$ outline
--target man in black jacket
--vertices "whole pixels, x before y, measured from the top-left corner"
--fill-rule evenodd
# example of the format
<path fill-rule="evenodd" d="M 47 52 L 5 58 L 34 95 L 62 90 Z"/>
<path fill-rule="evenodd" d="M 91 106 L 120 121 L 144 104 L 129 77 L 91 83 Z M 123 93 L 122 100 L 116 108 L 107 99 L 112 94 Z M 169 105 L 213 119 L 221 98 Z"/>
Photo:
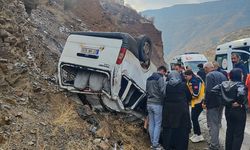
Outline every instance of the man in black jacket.
<path fill-rule="evenodd" d="M 231 55 L 231 59 L 233 66 L 233 68 L 237 68 L 241 69 L 244 77 L 244 83 L 246 80 L 246 76 L 247 78 L 248 71 L 246 67 L 242 62 L 240 57 L 239 54 L 235 53 L 232 53 Z"/>
<path fill-rule="evenodd" d="M 221 102 L 219 98 L 215 98 L 215 97 L 211 91 L 213 87 L 217 85 L 222 83 L 222 82 L 227 80 L 227 78 L 220 72 L 214 69 L 214 67 L 212 63 L 210 62 L 204 64 L 204 69 L 207 75 L 206 76 L 206 84 L 205 97 L 205 101 L 204 103 L 207 110 L 207 123 L 209 128 L 210 142 L 209 149 L 212 150 L 219 150 L 220 146 L 219 141 L 219 130 L 221 125 L 222 113 L 223 107 L 221 106 Z"/>
<path fill-rule="evenodd" d="M 203 69 L 203 64 L 201 63 L 202 64 L 198 64 L 197 67 L 199 68 L 199 72 L 198 70 L 197 74 L 203 81 L 205 83 L 206 74 L 204 68 Z"/>
<path fill-rule="evenodd" d="M 180 72 L 181 80 L 182 78 L 182 82 L 186 82 L 186 80 L 184 76 L 184 71 L 183 73 L 184 69 L 183 67 L 180 63 L 176 63 L 174 66 L 175 72 L 176 70 L 179 74 Z"/>

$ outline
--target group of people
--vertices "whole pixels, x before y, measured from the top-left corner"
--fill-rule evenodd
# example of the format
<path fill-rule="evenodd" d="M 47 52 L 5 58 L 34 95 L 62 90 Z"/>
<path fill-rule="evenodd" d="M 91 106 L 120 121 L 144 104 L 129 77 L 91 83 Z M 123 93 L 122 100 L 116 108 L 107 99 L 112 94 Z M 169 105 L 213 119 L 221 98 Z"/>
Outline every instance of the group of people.
<path fill-rule="evenodd" d="M 173 150 L 187 150 L 188 148 L 189 138 L 193 143 L 204 141 L 204 137 L 202 136 L 198 118 L 204 109 L 206 112 L 206 116 L 209 133 L 208 150 L 220 150 L 219 137 L 219 131 L 221 126 L 221 122 L 223 110 L 224 107 L 227 125 L 225 148 L 227 150 L 240 150 L 243 140 L 246 121 L 247 97 L 247 87 L 248 85 L 250 90 L 250 75 L 249 78 L 249 83 L 245 82 L 247 79 L 247 69 L 241 64 L 239 55 L 233 53 L 231 58 L 234 68 L 228 74 L 220 68 L 218 62 L 208 62 L 204 64 L 199 64 L 200 71 L 196 74 L 190 69 L 184 70 L 180 64 L 175 64 L 175 71 L 168 73 L 166 67 L 160 66 L 157 70 L 157 72 L 152 74 L 147 80 L 146 88 L 147 94 L 148 127 L 151 143 L 151 149 L 158 150 L 158 149 Z M 193 135 L 189 137 L 192 128 L 193 126 Z M 161 144 L 159 144 L 160 134 L 161 136 Z"/>

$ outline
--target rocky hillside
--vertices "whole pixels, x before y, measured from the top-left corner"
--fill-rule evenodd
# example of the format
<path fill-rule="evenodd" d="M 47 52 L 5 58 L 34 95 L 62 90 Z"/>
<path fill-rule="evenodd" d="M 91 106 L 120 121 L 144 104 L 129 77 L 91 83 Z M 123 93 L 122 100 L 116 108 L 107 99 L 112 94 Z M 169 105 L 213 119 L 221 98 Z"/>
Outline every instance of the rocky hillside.
<path fill-rule="evenodd" d="M 228 34 L 220 40 L 219 44 L 226 43 L 224 42 L 229 42 L 234 40 L 238 40 L 244 38 L 249 38 L 250 36 L 250 26 L 248 26 L 248 27 L 240 29 L 240 30 L 232 32 Z"/>
<path fill-rule="evenodd" d="M 127 116 L 122 114 L 111 114 L 108 112 L 92 111 L 87 105 L 82 104 L 77 95 L 62 90 L 58 87 L 57 80 L 57 63 L 66 38 L 70 31 L 85 31 L 94 30 L 97 24 L 102 28 L 102 23 L 86 19 L 92 13 L 80 13 L 78 9 L 72 12 L 70 10 L 64 11 L 63 1 L 57 0 L 41 1 L 35 6 L 26 6 L 33 1 L 9 0 L 0 0 L 0 86 L 0 149 L 91 149 L 102 149 L 106 150 L 111 149 L 147 149 L 149 146 L 147 135 L 143 133 L 140 125 L 141 121 L 131 122 L 127 121 Z M 89 9 L 97 9 L 96 11 L 102 8 L 100 4 L 93 0 L 86 1 L 86 5 L 91 2 L 96 3 L 98 6 L 89 7 Z M 102 29 L 113 24 L 111 19 L 110 24 L 105 25 Z M 100 11 L 100 15 L 106 13 Z M 151 28 L 155 30 L 152 26 L 146 24 Z M 99 16 L 101 21 L 103 16 Z M 114 31 L 119 29 L 112 28 Z M 27 3 L 25 7 L 23 2 Z"/>
<path fill-rule="evenodd" d="M 250 5 L 249 0 L 218 0 L 220 1 L 209 2 L 198 4 L 194 4 L 178 5 L 170 7 L 157 10 L 151 10 L 143 12 L 144 15 L 154 17 L 156 27 L 163 32 L 163 36 L 164 46 L 165 52 L 169 53 L 169 56 L 172 56 L 178 53 L 182 53 L 186 51 L 204 51 L 218 44 L 223 37 L 232 32 L 237 31 L 250 25 Z"/>

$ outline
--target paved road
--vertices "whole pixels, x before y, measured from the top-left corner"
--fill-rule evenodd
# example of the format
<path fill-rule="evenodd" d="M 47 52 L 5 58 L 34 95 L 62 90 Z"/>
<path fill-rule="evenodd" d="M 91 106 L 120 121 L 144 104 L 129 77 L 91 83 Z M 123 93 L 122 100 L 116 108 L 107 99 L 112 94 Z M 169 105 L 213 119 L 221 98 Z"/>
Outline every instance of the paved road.
<path fill-rule="evenodd" d="M 245 131 L 245 135 L 241 150 L 250 150 L 250 113 L 248 113 L 246 127 Z M 206 141 L 208 138 L 208 131 L 206 117 L 205 115 L 206 113 L 207 112 L 203 111 L 199 119 L 201 127 L 205 135 Z M 223 116 L 222 123 L 222 127 L 220 131 L 220 143 L 224 146 L 225 141 L 226 129 L 226 122 L 224 114 Z M 203 143 L 205 149 L 206 145 L 207 146 L 205 142 L 204 145 Z M 189 149 L 192 150 L 197 150 L 195 149 Z M 190 145 L 194 145 L 196 144 L 192 144 Z M 199 146 L 198 144 L 197 146 Z M 202 148 L 201 146 L 200 148 Z"/>
<path fill-rule="evenodd" d="M 207 112 L 203 111 L 199 118 L 199 122 L 201 127 L 202 136 L 203 135 L 206 141 L 198 143 L 194 143 L 190 142 L 189 145 L 189 150 L 204 150 L 202 149 L 207 148 L 208 144 L 207 146 L 208 136 L 208 131 L 206 117 L 206 113 Z M 190 136 L 192 136 L 193 132 L 191 132 Z"/>
<path fill-rule="evenodd" d="M 246 126 L 245 132 L 244 139 L 241 150 L 250 150 L 250 113 L 248 113 L 247 121 Z M 221 143 L 223 143 L 224 145 L 226 133 L 226 121 L 225 116 L 223 116 L 222 123 L 222 127 L 220 131 L 220 137 Z"/>

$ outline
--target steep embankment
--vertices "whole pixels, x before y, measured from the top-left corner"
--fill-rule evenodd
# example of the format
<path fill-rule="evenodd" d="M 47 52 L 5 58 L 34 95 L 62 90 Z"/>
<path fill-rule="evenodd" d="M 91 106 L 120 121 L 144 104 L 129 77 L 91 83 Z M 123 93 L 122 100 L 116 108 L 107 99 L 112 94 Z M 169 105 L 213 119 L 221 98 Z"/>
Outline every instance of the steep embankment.
<path fill-rule="evenodd" d="M 70 31 L 81 30 L 90 30 L 84 21 L 69 11 L 63 11 L 63 6 L 62 2 L 56 0 L 49 4 L 44 0 L 33 10 L 31 16 L 26 13 L 23 2 L 19 0 L 0 0 L 0 92 L 0 149 L 107 149 L 114 147 L 128 149 L 147 149 L 149 146 L 147 137 L 138 126 L 140 123 L 130 123 L 125 121 L 125 115 L 119 114 L 115 115 L 105 112 L 94 112 L 90 110 L 88 106 L 83 106 L 76 95 L 59 89 L 57 82 L 57 65 L 58 59 L 66 38 Z"/>

